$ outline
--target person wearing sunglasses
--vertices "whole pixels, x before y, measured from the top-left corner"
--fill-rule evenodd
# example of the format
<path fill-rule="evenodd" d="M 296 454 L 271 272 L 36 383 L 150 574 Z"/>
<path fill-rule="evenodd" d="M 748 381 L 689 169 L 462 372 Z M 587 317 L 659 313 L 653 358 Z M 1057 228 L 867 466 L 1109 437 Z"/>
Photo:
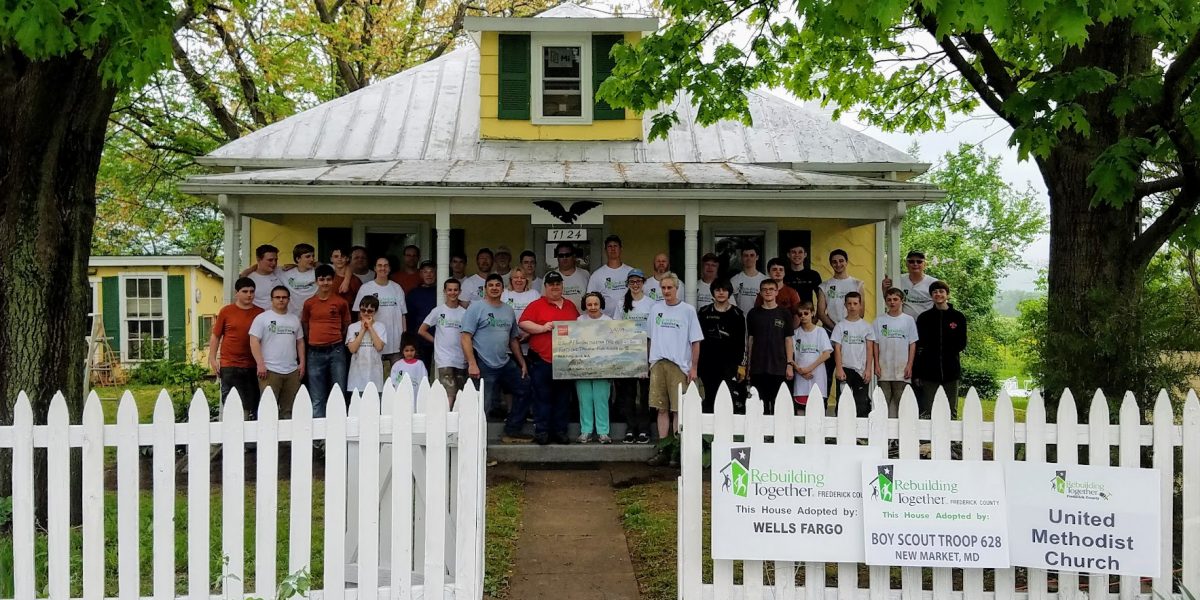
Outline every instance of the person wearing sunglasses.
<path fill-rule="evenodd" d="M 568 299 L 578 309 L 584 295 L 587 291 L 590 279 L 590 274 L 586 269 L 578 268 L 576 262 L 576 250 L 570 243 L 559 243 L 554 250 L 558 265 L 557 273 L 561 276 L 563 284 L 562 296 Z"/>
<path fill-rule="evenodd" d="M 901 278 L 898 286 L 904 294 L 903 312 L 910 315 L 915 319 L 922 313 L 934 307 L 934 301 L 930 292 L 930 285 L 939 280 L 931 276 L 925 274 L 926 260 L 923 251 L 913 250 L 906 255 L 907 276 Z M 884 294 L 892 287 L 892 281 L 890 277 L 884 277 L 882 284 L 882 290 Z"/>
<path fill-rule="evenodd" d="M 360 301 L 359 310 L 360 320 L 348 326 L 345 342 L 351 357 L 348 371 L 347 392 L 363 391 L 369 383 L 374 383 L 378 391 L 382 391 L 384 376 L 384 366 L 382 354 L 387 342 L 388 328 L 375 319 L 380 306 L 379 300 L 374 296 L 364 296 Z"/>

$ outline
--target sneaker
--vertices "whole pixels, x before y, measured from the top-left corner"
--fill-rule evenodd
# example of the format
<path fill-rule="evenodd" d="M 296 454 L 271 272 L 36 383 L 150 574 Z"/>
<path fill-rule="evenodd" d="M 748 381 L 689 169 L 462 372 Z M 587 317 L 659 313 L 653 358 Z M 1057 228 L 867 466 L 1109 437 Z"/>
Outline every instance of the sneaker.
<path fill-rule="evenodd" d="M 506 433 L 501 436 L 501 442 L 507 444 L 521 443 L 522 444 L 534 441 L 534 436 L 523 433 L 516 433 L 510 434 Z"/>
<path fill-rule="evenodd" d="M 650 444 L 650 439 L 648 434 L 644 433 L 640 433 L 637 437 L 637 444 Z"/>
<path fill-rule="evenodd" d="M 612 438 L 608 435 L 601 435 L 598 440 L 600 444 L 610 444 L 613 442 Z"/>
<path fill-rule="evenodd" d="M 577 442 L 581 444 L 585 444 L 589 443 L 590 439 L 590 438 L 589 434 L 582 434 L 578 437 Z"/>
<path fill-rule="evenodd" d="M 647 461 L 647 465 L 652 466 L 665 466 L 670 460 L 670 452 L 660 450 L 656 455 Z"/>
<path fill-rule="evenodd" d="M 570 439 L 566 433 L 559 433 L 552 436 L 553 443 L 560 445 L 568 445 L 571 443 Z"/>
<path fill-rule="evenodd" d="M 486 467 L 493 467 L 497 465 L 498 461 L 495 459 L 488 459 L 486 462 Z"/>
<path fill-rule="evenodd" d="M 635 435 L 631 432 L 627 432 L 623 439 L 623 444 L 631 444 L 635 443 Z"/>
<path fill-rule="evenodd" d="M 539 445 L 549 445 L 551 442 L 550 435 L 544 434 L 539 434 L 534 437 L 534 441 Z"/>

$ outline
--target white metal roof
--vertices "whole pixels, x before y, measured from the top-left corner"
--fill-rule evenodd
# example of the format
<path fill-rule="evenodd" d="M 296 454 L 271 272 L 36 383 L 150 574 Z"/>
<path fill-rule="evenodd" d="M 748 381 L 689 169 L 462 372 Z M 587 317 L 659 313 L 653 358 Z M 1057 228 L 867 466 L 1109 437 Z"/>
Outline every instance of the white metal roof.
<path fill-rule="evenodd" d="M 375 193 L 385 188 L 405 188 L 473 190 L 485 195 L 496 188 L 555 190 L 647 190 L 656 192 L 670 190 L 719 190 L 733 197 L 738 191 L 785 190 L 798 193 L 853 191 L 860 195 L 881 192 L 896 200 L 925 201 L 940 199 L 944 193 L 933 185 L 862 177 L 797 171 L 792 169 L 728 162 L 701 163 L 532 161 L 478 160 L 439 161 L 419 160 L 369 162 L 284 169 L 271 169 L 192 177 L 182 188 L 185 192 L 199 194 L 244 193 L 251 187 L 263 194 L 269 186 L 304 186 L 312 193 L 322 186 L 339 187 L 342 194 Z"/>
<path fill-rule="evenodd" d="M 140 268 L 176 266 L 197 267 L 208 271 L 218 278 L 223 278 L 223 270 L 211 262 L 199 256 L 189 255 L 150 255 L 128 256 L 94 256 L 89 256 L 89 267 L 136 267 Z"/>
<path fill-rule="evenodd" d="M 669 107 L 677 111 L 681 122 L 671 129 L 667 138 L 650 142 L 566 141 L 531 142 L 480 140 L 479 51 L 473 47 L 463 48 L 246 135 L 197 160 L 203 164 L 220 167 L 295 167 L 355 161 L 427 160 L 442 161 L 500 160 L 521 161 L 539 160 L 592 162 L 729 163 L 788 165 L 798 169 L 843 172 L 869 170 L 920 173 L 929 166 L 903 152 L 830 120 L 827 116 L 763 91 L 750 92 L 749 99 L 754 128 L 731 120 L 704 127 L 695 124 L 696 111 L 684 95 Z M 643 118 L 644 135 L 649 133 L 650 114 Z"/>

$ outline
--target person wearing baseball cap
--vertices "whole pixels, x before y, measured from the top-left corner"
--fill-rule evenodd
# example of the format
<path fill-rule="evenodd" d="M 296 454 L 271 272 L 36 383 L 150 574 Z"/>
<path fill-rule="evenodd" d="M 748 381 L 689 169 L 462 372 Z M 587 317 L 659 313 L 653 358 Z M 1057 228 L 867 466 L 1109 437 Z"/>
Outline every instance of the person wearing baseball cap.
<path fill-rule="evenodd" d="M 494 265 L 493 272 L 501 275 L 505 287 L 507 288 L 509 284 L 509 276 L 512 269 L 512 260 L 513 256 L 509 247 L 505 245 L 500 245 L 496 247 L 494 257 Z"/>
<path fill-rule="evenodd" d="M 907 276 L 900 278 L 898 286 L 904 294 L 904 300 L 903 311 L 915 319 L 922 313 L 933 308 L 934 304 L 929 285 L 939 280 L 931 276 L 925 274 L 926 262 L 925 254 L 919 250 L 910 250 L 906 256 Z M 887 290 L 893 287 L 891 277 L 885 276 L 882 282 L 882 291 L 885 295 Z"/>
<path fill-rule="evenodd" d="M 574 387 L 571 381 L 554 379 L 552 367 L 553 359 L 552 338 L 555 321 L 576 321 L 580 314 L 574 303 L 563 296 L 564 278 L 558 271 L 549 271 L 543 279 L 543 296 L 528 305 L 519 320 L 520 329 L 529 334 L 530 353 L 527 365 L 530 378 L 534 408 L 535 433 L 534 440 L 542 446 L 551 443 L 570 444 L 567 430 L 569 405 Z"/>
<path fill-rule="evenodd" d="M 649 379 L 643 377 L 617 380 L 618 392 L 616 399 L 620 413 L 625 418 L 626 432 L 623 438 L 623 443 L 630 444 L 635 443 L 646 444 L 650 442 L 650 421 L 651 415 L 648 404 L 649 390 Z M 656 302 L 644 292 L 645 274 L 641 269 L 631 268 L 626 277 L 627 287 L 622 303 L 616 310 L 616 318 L 634 321 L 642 332 L 648 336 L 649 331 L 648 324 L 650 313 Z"/>

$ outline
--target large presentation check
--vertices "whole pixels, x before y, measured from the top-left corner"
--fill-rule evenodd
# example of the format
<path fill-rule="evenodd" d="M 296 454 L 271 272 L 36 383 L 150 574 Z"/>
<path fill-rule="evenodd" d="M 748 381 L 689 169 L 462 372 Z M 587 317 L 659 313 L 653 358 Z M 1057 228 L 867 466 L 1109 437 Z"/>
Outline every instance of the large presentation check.
<path fill-rule="evenodd" d="M 554 323 L 553 338 L 553 378 L 558 379 L 593 379 L 646 377 L 648 372 L 648 339 L 633 320 L 591 320 L 586 321 L 559 321 Z"/>

